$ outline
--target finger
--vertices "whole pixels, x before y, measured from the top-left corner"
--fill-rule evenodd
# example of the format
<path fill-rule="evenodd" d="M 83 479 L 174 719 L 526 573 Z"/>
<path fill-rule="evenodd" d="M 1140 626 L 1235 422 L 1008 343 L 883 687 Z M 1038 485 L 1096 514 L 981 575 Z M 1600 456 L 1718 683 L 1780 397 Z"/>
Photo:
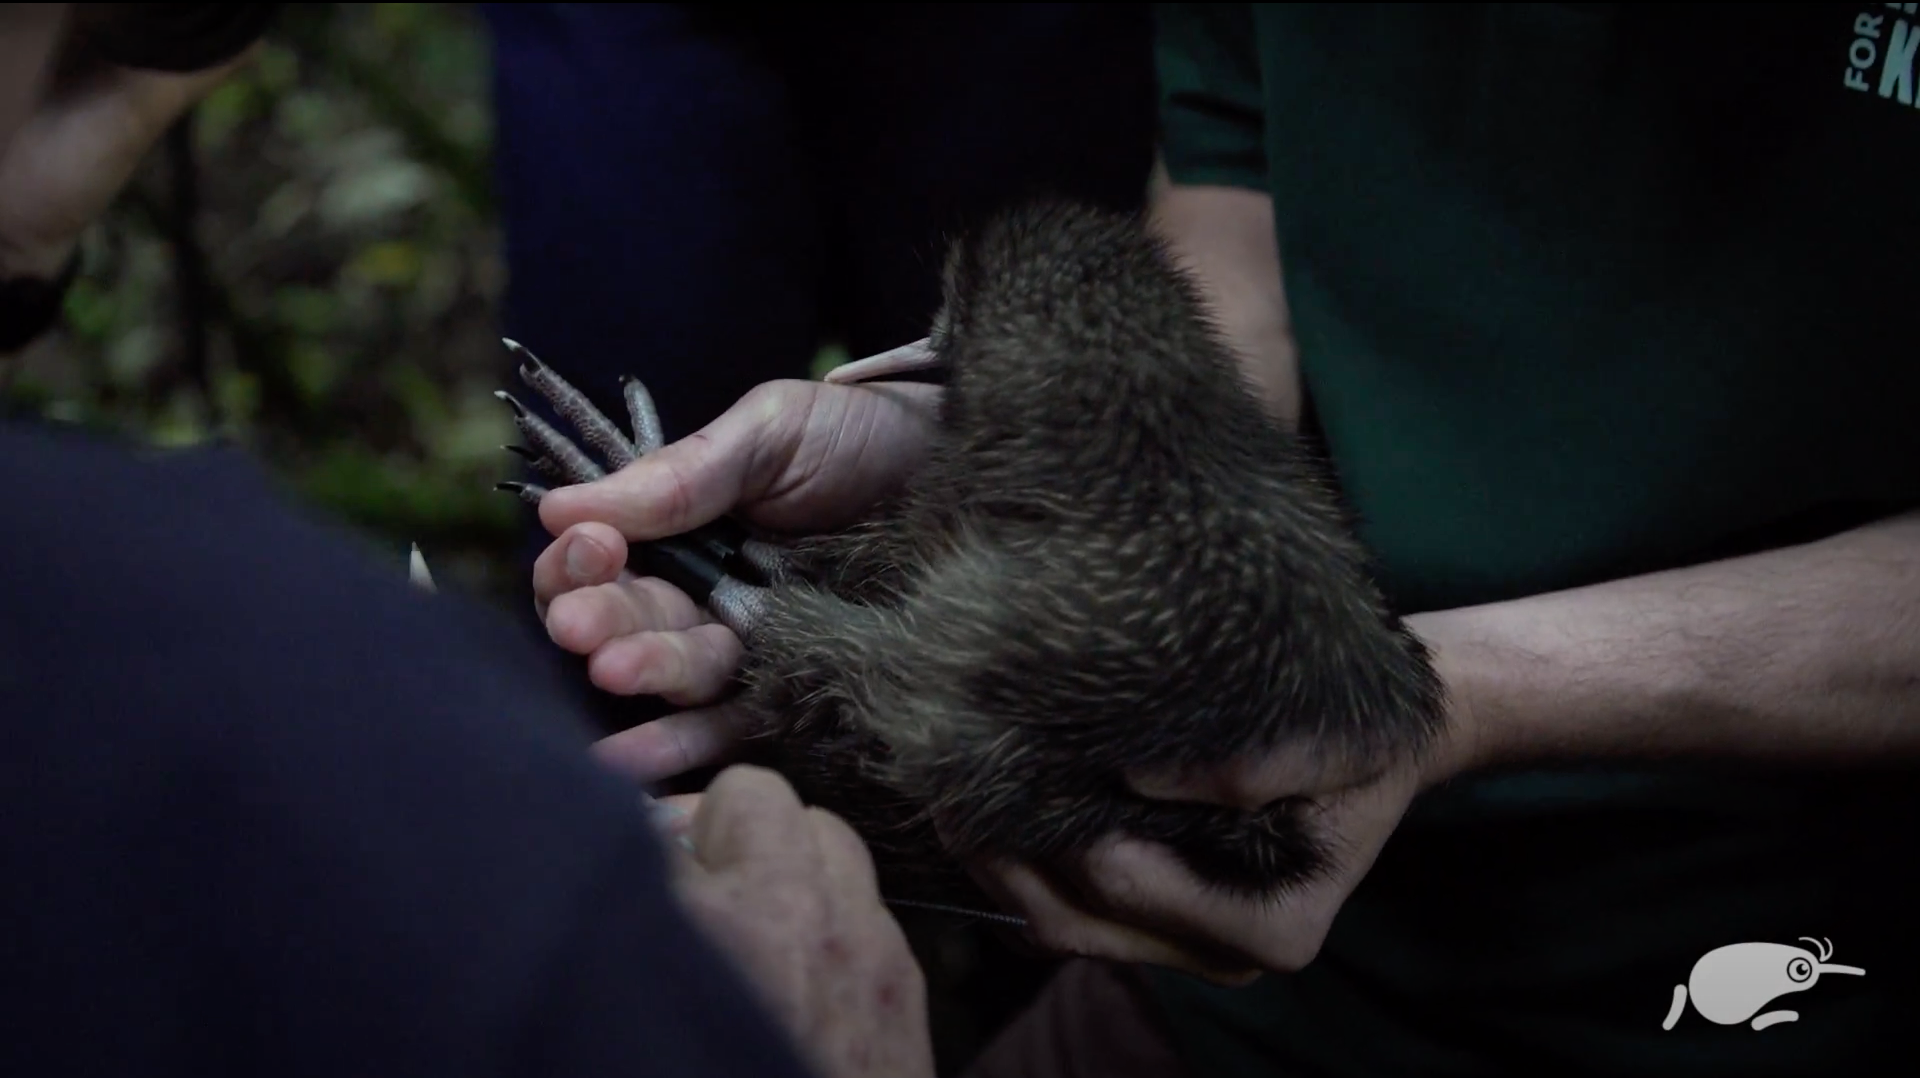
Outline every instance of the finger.
<path fill-rule="evenodd" d="M 768 464 L 791 457 L 804 429 L 805 403 L 788 383 L 770 383 L 757 388 L 699 432 L 667 446 L 600 480 L 554 490 L 542 500 L 539 510 L 543 524 L 555 535 L 576 524 L 595 519 L 611 525 L 632 541 L 680 534 L 712 521 L 742 503 L 756 499 L 778 476 L 780 468 Z"/>
<path fill-rule="evenodd" d="M 810 871 L 818 858 L 817 824 L 787 781 L 769 769 L 738 764 L 721 772 L 708 787 L 692 822 L 690 834 L 701 863 L 714 872 L 741 863 L 752 863 L 762 870 Z"/>
<path fill-rule="evenodd" d="M 681 631 L 645 631 L 613 638 L 593 652 L 588 662 L 589 681 L 604 691 L 618 695 L 656 695 L 677 706 L 696 706 L 713 702 L 723 696 L 741 662 L 745 647 L 732 631 L 718 624 L 703 624 Z M 555 603 L 556 608 L 569 597 L 563 597 Z"/>
<path fill-rule="evenodd" d="M 669 715 L 604 738 L 593 746 L 594 756 L 607 766 L 642 783 L 659 782 L 696 769 L 723 763 L 752 729 L 752 721 L 743 710 L 727 705 Z"/>
<path fill-rule="evenodd" d="M 863 840 L 844 819 L 824 809 L 812 807 L 807 810 L 815 829 L 819 863 L 826 879 L 834 881 L 842 892 L 859 891 L 876 906 L 881 906 L 876 868 L 870 851 Z"/>
<path fill-rule="evenodd" d="M 603 523 L 587 522 L 569 528 L 543 550 L 536 560 L 533 573 L 533 585 L 536 598 L 549 603 L 558 596 L 582 587 L 614 582 L 624 567 L 628 556 L 627 542 L 617 530 Z"/>
<path fill-rule="evenodd" d="M 1052 883 L 1026 865 L 1002 861 L 976 870 L 976 879 L 1007 907 L 1022 912 L 1028 923 L 1028 934 L 1034 943 L 1048 950 L 1129 963 L 1144 963 L 1176 969 L 1223 984 L 1244 985 L 1258 978 L 1260 971 L 1246 963 L 1209 954 L 1141 930 L 1088 913 L 1070 902 Z"/>
<path fill-rule="evenodd" d="M 1084 864 L 1085 877 L 1103 912 L 1176 938 L 1206 940 L 1224 951 L 1229 949 L 1266 968 L 1297 970 L 1314 960 L 1344 891 L 1327 884 L 1313 884 L 1288 892 L 1246 897 L 1206 886 L 1165 846 L 1133 839 L 1113 839 L 1090 850 Z"/>
<path fill-rule="evenodd" d="M 690 834 L 692 814 L 697 811 L 701 795 L 691 794 L 647 799 L 651 824 L 662 839 L 681 852 L 690 853 L 694 850 Z"/>
<path fill-rule="evenodd" d="M 553 642 L 574 654 L 589 655 L 636 634 L 683 632 L 709 623 L 709 616 L 681 591 L 655 578 L 630 578 L 623 582 L 598 585 L 561 594 L 547 606 L 543 621 Z"/>

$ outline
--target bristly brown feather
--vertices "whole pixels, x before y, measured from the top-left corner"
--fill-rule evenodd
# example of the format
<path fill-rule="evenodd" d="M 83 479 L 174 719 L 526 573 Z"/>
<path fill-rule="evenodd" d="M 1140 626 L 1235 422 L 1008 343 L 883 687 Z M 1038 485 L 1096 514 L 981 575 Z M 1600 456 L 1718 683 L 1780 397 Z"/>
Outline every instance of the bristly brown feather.
<path fill-rule="evenodd" d="M 1141 768 L 1198 769 L 1285 744 L 1380 765 L 1429 745 L 1443 718 L 1441 688 L 1422 646 L 1386 606 L 1324 466 L 1258 404 L 1187 278 L 1138 220 L 1058 204 L 1013 212 L 956 246 L 946 265 L 946 302 L 930 343 L 952 370 L 934 448 L 909 490 L 865 526 L 802 544 L 794 559 L 798 582 L 776 590 L 747 662 L 743 700 L 765 724 L 758 757 L 786 773 L 807 800 L 844 815 L 867 836 L 894 896 L 946 900 L 967 885 L 954 860 L 989 854 L 1046 861 L 1072 858 L 1114 829 L 1166 843 L 1206 880 L 1234 891 L 1285 888 L 1324 870 L 1329 857 L 1291 801 L 1253 811 L 1150 800 L 1132 793 L 1121 776 Z"/>

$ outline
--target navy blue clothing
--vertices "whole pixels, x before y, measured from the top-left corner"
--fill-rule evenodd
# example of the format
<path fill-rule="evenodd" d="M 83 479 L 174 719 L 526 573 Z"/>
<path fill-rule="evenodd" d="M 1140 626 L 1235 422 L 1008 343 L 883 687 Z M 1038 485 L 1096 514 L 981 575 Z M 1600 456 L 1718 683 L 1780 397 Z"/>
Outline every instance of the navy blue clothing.
<path fill-rule="evenodd" d="M 6 1009 L 0 1075 L 449 1075 L 800 1076 L 802 1069 L 740 980 L 670 901 L 659 852 L 629 786 L 592 764 L 580 714 L 509 622 L 451 596 L 412 592 L 398 551 L 379 558 L 285 506 L 257 471 L 233 453 L 142 454 L 66 433 L 0 424 L 0 785 L 0 993 Z"/>
<path fill-rule="evenodd" d="M 509 277 L 503 327 L 603 405 L 619 409 L 618 375 L 635 374 L 652 388 L 670 439 L 690 434 L 764 380 L 804 376 L 823 340 L 839 338 L 857 356 L 922 337 L 937 306 L 945 235 L 1025 195 L 1057 194 L 1123 209 L 1143 203 L 1156 129 L 1150 12 L 1144 4 L 859 5 L 736 8 L 671 4 L 487 4 L 495 62 L 496 155 Z"/>

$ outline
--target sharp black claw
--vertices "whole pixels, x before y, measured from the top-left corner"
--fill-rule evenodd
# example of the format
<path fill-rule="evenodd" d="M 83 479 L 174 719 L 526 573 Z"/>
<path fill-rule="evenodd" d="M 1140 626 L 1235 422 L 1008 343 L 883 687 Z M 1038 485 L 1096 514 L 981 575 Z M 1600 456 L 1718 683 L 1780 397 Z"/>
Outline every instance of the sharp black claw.
<path fill-rule="evenodd" d="M 516 399 L 507 391 L 500 390 L 495 392 L 496 397 L 509 405 L 517 416 L 525 416 L 529 413 L 524 405 Z"/>
<path fill-rule="evenodd" d="M 541 458 L 539 454 L 524 446 L 510 444 L 501 446 L 501 448 L 529 462 L 538 462 Z"/>
<path fill-rule="evenodd" d="M 511 493 L 530 504 L 537 506 L 548 492 L 548 488 L 535 484 L 516 481 L 504 481 L 496 484 L 496 490 Z"/>
<path fill-rule="evenodd" d="M 502 343 L 513 353 L 521 359 L 523 366 L 531 367 L 537 370 L 546 370 L 546 366 L 534 353 L 516 341 L 506 338 L 502 338 Z"/>

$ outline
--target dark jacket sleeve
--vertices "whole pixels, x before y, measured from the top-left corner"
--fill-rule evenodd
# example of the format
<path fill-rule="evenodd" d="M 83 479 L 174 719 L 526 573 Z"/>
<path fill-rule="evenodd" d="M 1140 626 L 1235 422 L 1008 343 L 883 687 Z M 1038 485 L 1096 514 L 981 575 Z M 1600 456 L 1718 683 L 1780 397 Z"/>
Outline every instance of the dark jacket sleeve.
<path fill-rule="evenodd" d="M 0 913 L 0 990 L 9 1008 L 0 1074 L 547 1075 L 800 1075 L 789 1048 L 731 970 L 673 904 L 634 790 L 592 764 L 584 724 L 515 628 L 454 596 L 412 592 L 399 551 L 380 557 L 289 509 L 253 468 L 230 454 L 141 455 L 74 436 L 0 425 Z"/>

